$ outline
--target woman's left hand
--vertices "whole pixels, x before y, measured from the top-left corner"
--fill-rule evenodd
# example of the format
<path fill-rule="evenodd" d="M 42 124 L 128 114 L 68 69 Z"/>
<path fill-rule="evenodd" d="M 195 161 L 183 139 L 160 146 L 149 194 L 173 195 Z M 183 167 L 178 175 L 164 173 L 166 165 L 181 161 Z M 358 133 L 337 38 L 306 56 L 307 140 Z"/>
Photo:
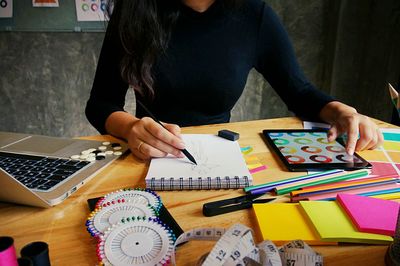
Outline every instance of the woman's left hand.
<path fill-rule="evenodd" d="M 339 102 L 333 101 L 324 106 L 320 113 L 320 118 L 332 125 L 328 133 L 328 141 L 332 141 L 342 134 L 347 133 L 346 151 L 349 155 L 353 155 L 354 152 L 363 150 L 376 148 L 383 143 L 383 136 L 377 125 L 368 117 L 357 112 L 354 108 Z"/>

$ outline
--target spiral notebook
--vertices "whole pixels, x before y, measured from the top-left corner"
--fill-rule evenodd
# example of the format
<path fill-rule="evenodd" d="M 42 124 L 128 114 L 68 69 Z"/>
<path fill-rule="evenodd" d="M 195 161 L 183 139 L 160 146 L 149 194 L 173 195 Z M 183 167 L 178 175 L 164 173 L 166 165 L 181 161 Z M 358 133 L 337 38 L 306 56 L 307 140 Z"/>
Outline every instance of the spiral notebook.
<path fill-rule="evenodd" d="M 146 187 L 155 190 L 190 190 L 213 189 L 234 189 L 246 187 L 252 185 L 252 178 L 241 152 L 240 147 L 237 141 L 231 141 L 214 135 L 206 134 L 187 134 L 181 136 L 186 145 L 186 149 L 192 154 L 198 165 L 193 164 L 186 158 L 177 158 L 170 155 L 163 158 L 152 158 L 149 169 L 146 178 Z"/>

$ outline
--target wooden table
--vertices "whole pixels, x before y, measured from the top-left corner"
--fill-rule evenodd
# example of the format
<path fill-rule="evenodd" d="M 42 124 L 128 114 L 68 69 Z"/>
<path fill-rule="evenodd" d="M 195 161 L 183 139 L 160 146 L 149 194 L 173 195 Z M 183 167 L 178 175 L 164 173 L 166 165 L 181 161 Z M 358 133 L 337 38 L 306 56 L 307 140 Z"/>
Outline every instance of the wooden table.
<path fill-rule="evenodd" d="M 31 207 L 0 203 L 0 235 L 12 236 L 15 241 L 15 246 L 18 254 L 23 246 L 34 241 L 46 241 L 49 245 L 52 265 L 93 265 L 97 264 L 96 249 L 96 243 L 86 231 L 85 222 L 89 212 L 87 199 L 102 196 L 109 192 L 128 187 L 145 187 L 144 177 L 148 168 L 148 162 L 141 162 L 135 159 L 132 155 L 128 154 L 105 169 L 61 204 L 49 209 L 42 209 Z M 194 228 L 203 227 L 229 227 L 235 223 L 241 223 L 254 229 L 256 244 L 262 241 L 253 211 L 249 209 L 212 217 L 203 217 L 202 212 L 202 205 L 207 202 L 229 198 L 243 194 L 242 190 L 215 190 L 211 191 L 177 191 L 159 192 L 163 202 L 184 231 Z M 239 142 L 241 146 L 252 146 L 254 150 L 252 154 L 256 155 L 268 166 L 267 170 L 254 174 L 254 184 L 258 184 L 298 175 L 298 173 L 287 172 L 283 166 L 276 160 L 268 149 L 260 135 L 263 129 L 282 128 L 303 128 L 300 120 L 294 118 L 273 119 L 184 128 L 182 133 L 202 133 L 215 134 L 222 129 L 229 129 L 240 133 Z M 347 245 L 345 246 L 314 246 L 315 250 L 323 254 L 325 265 L 384 265 L 384 256 L 388 246 L 360 245 Z M 211 249 L 215 242 L 206 242 L 192 241 L 178 248 L 177 255 L 177 265 L 194 265 L 198 258 Z M 89 139 L 102 140 L 114 140 L 109 136 L 96 136 Z M 392 125 L 376 121 L 382 127 L 393 127 Z"/>

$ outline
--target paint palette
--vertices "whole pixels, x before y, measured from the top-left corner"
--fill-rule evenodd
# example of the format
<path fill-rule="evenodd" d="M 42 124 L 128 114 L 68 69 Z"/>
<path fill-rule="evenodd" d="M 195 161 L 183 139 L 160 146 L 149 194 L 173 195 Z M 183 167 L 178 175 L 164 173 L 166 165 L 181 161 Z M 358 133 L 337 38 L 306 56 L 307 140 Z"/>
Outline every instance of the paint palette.
<path fill-rule="evenodd" d="M 320 171 L 328 169 L 344 169 L 349 170 L 367 168 L 371 168 L 371 165 L 364 159 L 357 154 L 350 156 L 346 152 L 344 145 L 338 141 L 329 142 L 327 139 L 327 131 L 323 130 L 265 130 L 264 129 L 263 134 L 267 142 L 280 158 L 290 171 Z"/>

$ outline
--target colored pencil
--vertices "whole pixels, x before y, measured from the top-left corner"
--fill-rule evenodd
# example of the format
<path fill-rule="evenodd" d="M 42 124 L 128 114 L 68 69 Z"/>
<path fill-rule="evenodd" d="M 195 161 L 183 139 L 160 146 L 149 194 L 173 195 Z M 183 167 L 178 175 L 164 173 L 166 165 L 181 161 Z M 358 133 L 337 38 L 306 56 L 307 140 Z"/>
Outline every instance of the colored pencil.
<path fill-rule="evenodd" d="M 290 184 L 298 181 L 310 179 L 323 176 L 327 176 L 339 173 L 344 172 L 343 170 L 328 170 L 330 171 L 325 171 L 323 172 L 306 175 L 285 179 L 278 181 L 270 182 L 258 185 L 255 185 L 244 188 L 244 192 L 249 192 L 252 194 L 259 194 L 267 192 L 273 190 L 276 186 L 286 184 Z"/>
<path fill-rule="evenodd" d="M 325 184 L 317 186 L 307 187 L 309 188 L 304 188 L 294 191 L 291 192 L 291 195 L 294 196 L 307 193 L 314 192 L 320 192 L 333 189 L 350 187 L 354 187 L 366 185 L 371 185 L 387 181 L 391 181 L 393 183 L 397 182 L 398 180 L 397 178 L 389 177 L 374 177 L 370 178 L 360 179 L 327 184 Z"/>
<path fill-rule="evenodd" d="M 365 189 L 371 188 L 371 191 L 380 190 L 382 185 L 387 185 L 391 184 L 398 185 L 396 180 L 388 180 L 380 182 L 369 184 L 356 185 L 352 186 L 327 189 L 323 191 L 316 191 L 310 192 L 294 195 L 290 194 L 292 199 L 300 197 L 305 197 L 305 198 L 319 195 L 329 193 L 338 193 L 340 192 L 354 190 L 358 189 L 367 188 Z"/>
<path fill-rule="evenodd" d="M 306 184 L 298 184 L 293 186 L 282 188 L 277 187 L 275 190 L 277 195 L 281 195 L 284 194 L 289 193 L 300 188 L 312 186 L 316 185 L 332 183 L 346 180 L 365 176 L 369 175 L 369 171 L 367 170 L 358 170 L 350 172 L 345 172 L 333 177 L 321 180 L 318 180 L 310 182 Z"/>
<path fill-rule="evenodd" d="M 397 182 L 393 184 L 380 185 L 373 187 L 368 187 L 352 189 L 344 190 L 333 192 L 322 193 L 320 194 L 309 196 L 295 197 L 291 198 L 292 202 L 297 202 L 303 200 L 335 200 L 338 193 L 343 193 L 360 195 L 364 195 L 364 193 L 376 192 L 377 195 L 381 194 L 385 194 L 390 193 L 386 191 L 391 191 L 394 189 L 399 189 L 400 191 L 400 186 Z"/>
<path fill-rule="evenodd" d="M 400 199 L 400 192 L 396 192 L 394 193 L 385 194 L 377 195 L 370 196 L 376 198 L 389 200 L 394 199 Z"/>

